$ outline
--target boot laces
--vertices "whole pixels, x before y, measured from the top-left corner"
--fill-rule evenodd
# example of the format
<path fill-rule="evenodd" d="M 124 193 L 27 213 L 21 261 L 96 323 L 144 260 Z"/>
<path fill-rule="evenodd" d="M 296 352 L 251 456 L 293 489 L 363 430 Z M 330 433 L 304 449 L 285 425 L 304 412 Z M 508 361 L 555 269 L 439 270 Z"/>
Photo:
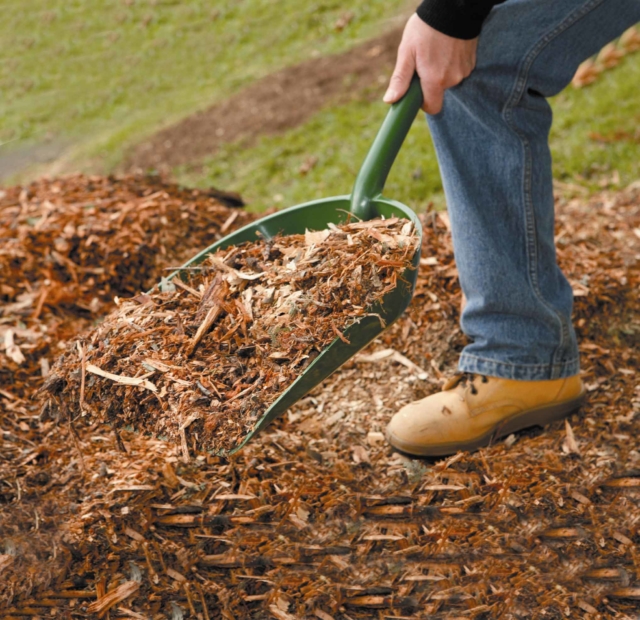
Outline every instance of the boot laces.
<path fill-rule="evenodd" d="M 471 394 L 475 395 L 478 393 L 475 381 L 478 377 L 483 384 L 488 382 L 487 376 L 468 372 L 461 372 L 463 373 L 458 373 L 449 379 L 445 384 L 442 390 L 448 390 L 460 385 L 462 386 L 469 385 Z"/>

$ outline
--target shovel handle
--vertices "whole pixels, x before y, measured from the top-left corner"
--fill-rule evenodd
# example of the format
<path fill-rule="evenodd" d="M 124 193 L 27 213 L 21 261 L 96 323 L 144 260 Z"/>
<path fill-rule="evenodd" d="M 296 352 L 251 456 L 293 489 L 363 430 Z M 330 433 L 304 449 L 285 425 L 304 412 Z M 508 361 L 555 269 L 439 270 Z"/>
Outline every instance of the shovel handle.
<path fill-rule="evenodd" d="M 391 105 L 390 109 L 359 171 L 351 196 L 350 212 L 364 221 L 375 217 L 371 206 L 372 200 L 380 196 L 391 168 L 410 128 L 423 102 L 423 96 L 418 76 L 414 75 L 408 90 L 401 100 Z"/>

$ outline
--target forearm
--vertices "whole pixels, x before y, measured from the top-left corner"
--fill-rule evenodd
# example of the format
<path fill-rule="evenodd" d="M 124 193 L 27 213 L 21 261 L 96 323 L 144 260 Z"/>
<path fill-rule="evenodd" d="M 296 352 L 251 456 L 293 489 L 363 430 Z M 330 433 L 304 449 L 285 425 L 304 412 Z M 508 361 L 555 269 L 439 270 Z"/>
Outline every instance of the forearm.
<path fill-rule="evenodd" d="M 436 30 L 451 37 L 468 40 L 476 38 L 479 34 L 483 23 L 494 6 L 505 0 L 424 0 L 416 12 L 423 21 Z"/>

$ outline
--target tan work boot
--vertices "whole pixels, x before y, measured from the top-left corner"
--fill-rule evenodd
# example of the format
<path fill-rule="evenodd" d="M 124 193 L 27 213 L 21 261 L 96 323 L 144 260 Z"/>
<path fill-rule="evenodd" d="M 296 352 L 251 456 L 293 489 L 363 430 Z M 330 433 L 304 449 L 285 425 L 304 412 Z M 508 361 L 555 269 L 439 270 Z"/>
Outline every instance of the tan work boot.
<path fill-rule="evenodd" d="M 406 453 L 422 456 L 440 456 L 452 454 L 458 451 L 473 450 L 489 444 L 493 440 L 530 426 L 542 426 L 566 416 L 578 408 L 583 402 L 585 392 L 582 382 L 578 376 L 555 380 L 535 381 L 520 381 L 463 373 L 452 378 L 444 386 L 443 391 L 406 406 L 394 415 L 386 430 L 386 438 L 392 446 Z"/>

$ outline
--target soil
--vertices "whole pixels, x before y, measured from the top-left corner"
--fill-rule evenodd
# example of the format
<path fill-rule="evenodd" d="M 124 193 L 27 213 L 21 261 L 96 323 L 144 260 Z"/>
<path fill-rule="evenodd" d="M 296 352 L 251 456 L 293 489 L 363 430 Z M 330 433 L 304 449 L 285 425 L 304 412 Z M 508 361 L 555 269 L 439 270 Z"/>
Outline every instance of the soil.
<path fill-rule="evenodd" d="M 640 603 L 640 461 L 639 320 L 636 294 L 640 285 L 640 182 L 622 193 L 558 202 L 557 240 L 559 259 L 575 290 L 575 315 L 588 398 L 584 408 L 567 421 L 513 435 L 482 450 L 436 460 L 411 459 L 392 452 L 383 440 L 384 426 L 399 406 L 438 390 L 442 380 L 455 369 L 455 360 L 466 339 L 458 328 L 460 293 L 446 214 L 427 213 L 423 218 L 423 247 L 415 298 L 407 313 L 382 336 L 233 458 L 223 459 L 207 453 L 192 453 L 188 461 L 175 444 L 78 418 L 63 426 L 40 418 L 32 400 L 0 390 L 2 444 L 0 468 L 0 617 L 165 618 L 316 620 L 457 618 L 494 619 L 546 618 L 627 619 L 636 616 Z"/>
<path fill-rule="evenodd" d="M 340 54 L 312 59 L 285 68 L 253 83 L 235 95 L 158 132 L 134 147 L 125 160 L 122 169 L 138 173 L 153 170 L 168 172 L 175 166 L 186 165 L 197 166 L 202 160 L 216 151 L 221 144 L 239 141 L 247 147 L 261 136 L 278 134 L 302 124 L 326 105 L 344 103 L 355 98 L 372 100 L 381 97 L 396 60 L 397 49 L 401 39 L 403 27 L 399 27 Z M 640 48 L 640 36 L 637 29 L 630 29 L 625 37 L 616 43 L 606 46 L 596 60 L 590 59 L 578 70 L 573 82 L 574 87 L 581 88 L 594 82 L 602 72 L 616 65 L 623 56 Z"/>
<path fill-rule="evenodd" d="M 233 96 L 185 119 L 157 133 L 136 147 L 126 160 L 125 169 L 139 172 L 153 169 L 163 171 L 185 164 L 196 164 L 214 152 L 220 144 L 241 140 L 247 145 L 260 136 L 277 134 L 300 125 L 328 103 L 341 103 L 357 97 L 381 97 L 383 87 L 395 62 L 397 49 L 403 29 L 395 29 L 341 54 L 313 59 L 284 69 L 259 80 Z"/>

